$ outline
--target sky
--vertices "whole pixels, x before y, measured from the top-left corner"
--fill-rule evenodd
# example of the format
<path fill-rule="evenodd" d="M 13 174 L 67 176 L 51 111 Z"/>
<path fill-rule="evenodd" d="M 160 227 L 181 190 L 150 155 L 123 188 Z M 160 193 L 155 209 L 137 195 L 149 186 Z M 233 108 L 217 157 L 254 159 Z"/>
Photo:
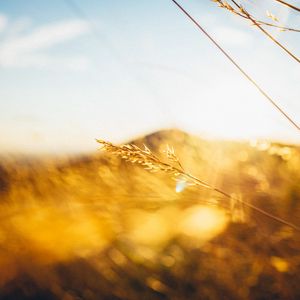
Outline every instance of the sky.
<path fill-rule="evenodd" d="M 179 10 L 170 0 L 135 1 L 63 0 L 42 1 L 34 0 L 0 0 L 0 152 L 33 153 L 64 153 L 91 152 L 97 149 L 96 138 L 117 142 L 125 141 L 163 128 L 177 128 L 207 138 L 236 139 L 269 139 L 299 144 L 300 135 L 265 99 Z M 210 0 L 189 0 L 180 2 L 200 23 L 279 104 L 289 114 L 300 124 L 300 66 L 250 24 L 220 8 Z M 245 1 L 245 7 L 254 14 L 267 20 L 266 9 L 276 15 L 282 24 L 293 26 L 300 24 L 300 14 L 294 13 L 271 0 L 257 1 Z M 300 33 L 282 32 L 275 30 L 272 34 L 300 56 Z"/>

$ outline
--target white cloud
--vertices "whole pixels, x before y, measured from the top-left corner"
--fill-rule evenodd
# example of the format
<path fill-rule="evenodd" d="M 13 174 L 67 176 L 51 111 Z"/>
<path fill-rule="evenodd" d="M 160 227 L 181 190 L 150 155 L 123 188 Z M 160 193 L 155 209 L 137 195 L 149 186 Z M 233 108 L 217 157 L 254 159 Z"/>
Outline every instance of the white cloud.
<path fill-rule="evenodd" d="M 89 32 L 89 26 L 86 21 L 78 20 L 71 20 L 66 21 L 58 22 L 42 26 L 33 30 L 29 33 L 10 36 L 4 40 L 0 46 L 0 66 L 7 67 L 37 67 L 41 68 L 57 66 L 61 65 L 61 66 L 73 69 L 81 69 L 87 67 L 88 59 L 81 56 L 68 56 L 68 58 L 58 58 L 42 52 L 58 44 L 67 42 Z"/>
<path fill-rule="evenodd" d="M 5 35 L 10 37 L 11 38 L 15 37 L 19 35 L 24 34 L 24 32 L 30 30 L 31 25 L 32 27 L 32 22 L 31 18 L 27 17 L 21 17 L 11 22 L 9 22 L 9 26 L 7 26 L 5 33 Z"/>
<path fill-rule="evenodd" d="M 214 36 L 217 40 L 217 41 L 227 45 L 236 46 L 244 46 L 249 44 L 253 41 L 251 35 L 241 30 L 231 27 L 225 26 L 221 26 L 214 29 Z"/>
<path fill-rule="evenodd" d="M 5 15 L 1 14 L 0 15 L 0 32 L 2 32 L 5 28 L 7 24 L 7 19 Z"/>
<path fill-rule="evenodd" d="M 63 68 L 76 71 L 88 69 L 87 68 L 89 65 L 89 60 L 86 56 L 75 55 L 67 57 L 59 57 L 50 55 L 42 54 L 37 54 L 29 54 L 20 56 L 20 55 L 14 57 L 14 59 L 10 61 L 2 62 L 2 67 L 15 67 L 24 68 L 28 67 L 45 68 L 53 70 L 57 70 L 58 69 Z"/>

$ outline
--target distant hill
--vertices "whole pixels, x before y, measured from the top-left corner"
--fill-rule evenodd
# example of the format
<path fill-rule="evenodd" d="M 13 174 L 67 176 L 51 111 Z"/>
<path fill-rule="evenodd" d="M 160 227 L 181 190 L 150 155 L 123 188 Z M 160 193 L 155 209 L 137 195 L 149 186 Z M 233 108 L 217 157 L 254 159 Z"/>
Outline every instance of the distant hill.
<path fill-rule="evenodd" d="M 100 150 L 90 155 L 54 158 L 50 157 L 20 157 L 4 156 L 0 161 L 0 271 L 0 299 L 216 299 L 299 299 L 300 261 L 300 234 L 292 229 L 252 211 L 210 190 L 187 185 L 182 181 L 180 192 L 176 191 L 176 181 L 167 174 L 150 172 Z M 163 130 L 130 142 L 142 147 L 144 143 L 162 159 L 166 159 L 163 151 L 168 145 L 173 147 L 184 168 L 193 175 L 241 199 L 300 226 L 300 152 L 298 147 L 262 141 L 247 142 L 208 141 L 178 130 Z"/>

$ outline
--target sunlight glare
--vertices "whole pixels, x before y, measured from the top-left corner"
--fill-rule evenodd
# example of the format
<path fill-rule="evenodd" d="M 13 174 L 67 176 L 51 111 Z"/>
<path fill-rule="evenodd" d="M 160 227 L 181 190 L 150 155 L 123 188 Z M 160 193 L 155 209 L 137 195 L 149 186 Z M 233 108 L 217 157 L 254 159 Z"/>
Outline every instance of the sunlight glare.
<path fill-rule="evenodd" d="M 182 220 L 179 225 L 179 231 L 184 234 L 190 236 L 197 238 L 201 240 L 209 240 L 219 234 L 225 229 L 228 222 L 228 218 L 222 210 L 206 206 L 202 206 L 194 206 L 184 211 L 183 214 Z"/>

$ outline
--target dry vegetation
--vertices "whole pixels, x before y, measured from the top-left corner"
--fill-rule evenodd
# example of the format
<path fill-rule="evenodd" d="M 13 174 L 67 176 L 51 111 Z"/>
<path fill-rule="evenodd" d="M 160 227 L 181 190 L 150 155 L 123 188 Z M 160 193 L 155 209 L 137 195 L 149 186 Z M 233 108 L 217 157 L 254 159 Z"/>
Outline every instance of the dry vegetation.
<path fill-rule="evenodd" d="M 248 202 L 299 226 L 300 206 L 300 188 L 299 183 L 300 151 L 297 147 L 264 142 L 240 143 L 205 141 L 178 131 L 164 131 L 146 137 L 134 143 L 140 147 L 147 146 L 142 154 L 161 161 L 167 155 L 163 152 L 169 144 L 173 146 L 177 155 L 170 149 L 167 153 L 176 171 L 150 173 L 141 166 L 129 163 L 111 153 L 100 153 L 86 157 L 58 159 L 46 158 L 42 159 L 3 157 L 0 170 L 1 208 L 0 243 L 0 299 L 300 299 L 300 234 L 296 230 L 260 214 L 245 206 L 239 201 L 233 201 L 213 190 L 188 184 L 181 170 L 202 179 L 211 185 L 227 191 L 233 198 Z M 145 166 L 153 170 L 151 161 Z M 175 181 L 169 173 L 178 177 Z M 181 165 L 176 161 L 179 156 Z"/>

